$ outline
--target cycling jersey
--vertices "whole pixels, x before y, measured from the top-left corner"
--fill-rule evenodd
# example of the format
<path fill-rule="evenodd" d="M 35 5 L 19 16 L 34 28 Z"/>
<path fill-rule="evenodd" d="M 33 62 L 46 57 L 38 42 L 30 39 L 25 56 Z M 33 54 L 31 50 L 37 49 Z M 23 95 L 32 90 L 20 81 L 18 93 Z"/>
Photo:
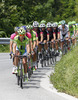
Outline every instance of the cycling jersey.
<path fill-rule="evenodd" d="M 37 34 L 33 29 L 31 33 L 32 41 L 32 42 L 38 39 Z"/>
<path fill-rule="evenodd" d="M 60 34 L 60 32 L 59 28 L 55 28 L 57 29 L 53 29 L 53 34 L 55 34 L 56 38 L 57 40 L 58 38 L 58 34 Z"/>
<path fill-rule="evenodd" d="M 74 31 L 76 30 L 76 25 L 73 25 Z"/>
<path fill-rule="evenodd" d="M 51 28 L 50 32 L 47 28 L 47 35 L 49 35 L 49 41 L 50 41 L 54 38 L 53 35 L 53 29 Z"/>
<path fill-rule="evenodd" d="M 27 38 L 26 35 L 21 43 L 20 38 L 20 36 L 18 35 L 14 38 L 14 42 L 15 42 L 17 46 L 16 51 L 18 47 L 18 50 L 23 54 L 27 52 L 26 46 L 29 42 L 28 36 Z"/>
<path fill-rule="evenodd" d="M 72 25 L 70 26 L 69 27 L 70 36 L 72 37 L 74 33 L 74 27 Z"/>
<path fill-rule="evenodd" d="M 10 38 L 11 41 L 13 41 L 15 36 L 16 36 L 16 33 L 13 33 Z"/>
<path fill-rule="evenodd" d="M 38 40 L 39 42 L 41 40 L 40 31 L 39 27 L 37 31 L 36 31 L 33 29 L 37 34 Z"/>
<path fill-rule="evenodd" d="M 41 30 L 40 34 L 43 34 L 43 41 L 46 40 L 47 40 L 47 36 L 48 34 L 46 30 L 46 29 L 43 31 Z"/>
<path fill-rule="evenodd" d="M 78 25 L 76 25 L 76 31 L 78 31 Z"/>
<path fill-rule="evenodd" d="M 63 37 L 68 38 L 68 35 L 69 29 L 65 24 L 65 27 L 63 31 L 62 24 L 59 28 L 60 30 L 60 39 L 64 39 L 65 38 Z"/>
<path fill-rule="evenodd" d="M 27 36 L 30 40 L 31 38 L 31 34 L 32 33 L 28 32 L 24 35 Z"/>

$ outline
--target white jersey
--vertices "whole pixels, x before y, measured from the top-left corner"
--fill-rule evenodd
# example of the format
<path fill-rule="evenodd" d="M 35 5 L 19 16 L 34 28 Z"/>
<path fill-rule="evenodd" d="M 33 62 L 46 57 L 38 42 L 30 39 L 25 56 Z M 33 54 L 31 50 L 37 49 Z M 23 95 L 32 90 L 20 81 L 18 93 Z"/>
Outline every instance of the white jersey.
<path fill-rule="evenodd" d="M 62 24 L 60 27 L 59 25 L 60 35 L 60 39 L 63 39 L 64 35 L 66 37 L 68 37 L 68 33 L 69 29 L 67 25 L 66 24 L 64 29 L 63 31 Z"/>

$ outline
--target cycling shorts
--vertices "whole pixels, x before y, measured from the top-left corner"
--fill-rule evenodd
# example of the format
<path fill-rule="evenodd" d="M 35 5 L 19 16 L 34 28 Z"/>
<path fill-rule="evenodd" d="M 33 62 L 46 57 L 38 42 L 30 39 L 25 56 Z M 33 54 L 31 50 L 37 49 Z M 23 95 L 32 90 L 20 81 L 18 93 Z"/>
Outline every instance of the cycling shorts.
<path fill-rule="evenodd" d="M 60 34 L 60 39 L 63 40 L 64 38 L 68 38 L 69 37 L 68 34 L 67 32 L 67 34 L 63 36 L 64 35 Z"/>
<path fill-rule="evenodd" d="M 25 51 L 26 52 L 22 53 L 22 55 L 27 56 L 27 49 L 25 47 Z M 19 51 L 20 52 L 19 48 L 16 46 L 16 51 Z"/>

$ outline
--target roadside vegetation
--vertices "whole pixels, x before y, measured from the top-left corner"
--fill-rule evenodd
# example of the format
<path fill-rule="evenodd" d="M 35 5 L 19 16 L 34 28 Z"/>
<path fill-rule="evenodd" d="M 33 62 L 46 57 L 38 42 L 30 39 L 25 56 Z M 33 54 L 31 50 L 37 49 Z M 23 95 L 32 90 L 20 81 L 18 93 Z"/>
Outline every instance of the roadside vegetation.
<path fill-rule="evenodd" d="M 9 45 L 0 45 L 0 53 L 9 52 Z"/>
<path fill-rule="evenodd" d="M 78 46 L 77 46 L 70 52 L 67 53 L 69 54 L 64 55 L 58 63 L 56 64 L 55 68 L 55 72 L 53 75 L 52 74 L 50 78 L 51 82 L 54 86 L 59 92 L 63 92 L 69 94 L 73 96 L 78 97 Z"/>

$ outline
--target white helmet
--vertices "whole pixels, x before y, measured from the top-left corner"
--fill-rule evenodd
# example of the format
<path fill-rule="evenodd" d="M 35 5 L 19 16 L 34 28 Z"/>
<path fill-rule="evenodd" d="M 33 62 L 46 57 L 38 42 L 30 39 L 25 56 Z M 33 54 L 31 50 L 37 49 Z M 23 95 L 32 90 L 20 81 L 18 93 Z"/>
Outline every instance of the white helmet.
<path fill-rule="evenodd" d="M 39 27 L 39 23 L 36 21 L 33 22 L 33 27 Z"/>
<path fill-rule="evenodd" d="M 43 22 L 41 25 L 40 23 L 40 28 L 41 28 L 45 27 L 45 24 Z"/>
<path fill-rule="evenodd" d="M 14 31 L 17 32 L 20 27 L 14 27 Z"/>
<path fill-rule="evenodd" d="M 49 21 L 47 24 L 47 28 L 48 26 L 49 28 L 53 26 L 52 25 Z"/>
<path fill-rule="evenodd" d="M 53 23 L 52 27 L 56 27 L 59 26 L 55 23 Z"/>

